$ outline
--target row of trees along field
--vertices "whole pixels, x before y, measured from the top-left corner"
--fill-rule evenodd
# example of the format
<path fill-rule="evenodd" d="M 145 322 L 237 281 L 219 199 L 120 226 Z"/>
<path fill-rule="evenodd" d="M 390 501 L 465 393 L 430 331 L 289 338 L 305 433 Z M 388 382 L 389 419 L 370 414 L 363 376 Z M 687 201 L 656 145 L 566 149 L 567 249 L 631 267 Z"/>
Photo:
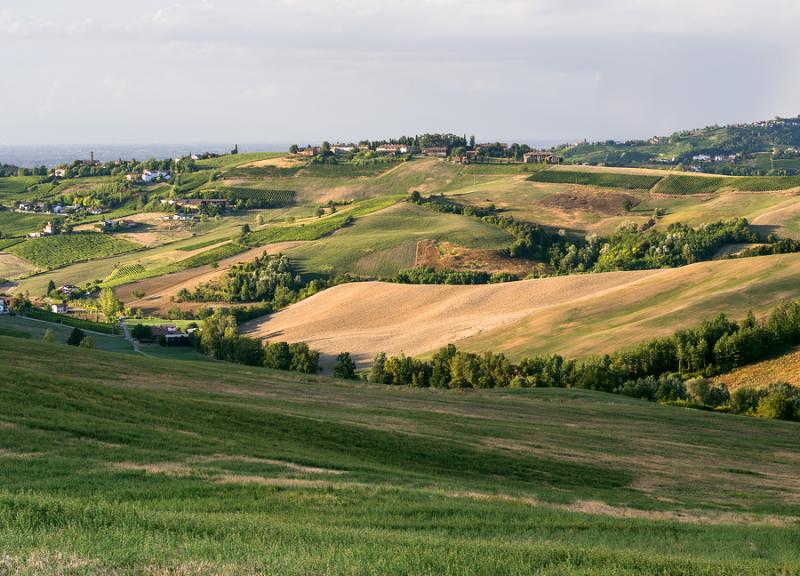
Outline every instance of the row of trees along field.
<path fill-rule="evenodd" d="M 780 304 L 761 322 L 751 314 L 740 324 L 722 314 L 692 329 L 682 330 L 669 337 L 649 341 L 627 350 L 582 361 L 567 360 L 557 355 L 526 358 L 514 365 L 502 354 L 487 352 L 481 355 L 460 351 L 452 345 L 442 348 L 429 360 L 420 360 L 402 355 L 387 358 L 385 354 L 377 354 L 367 379 L 375 383 L 445 388 L 544 387 L 571 387 L 613 392 L 654 400 L 718 407 L 744 413 L 755 411 L 765 397 L 772 406 L 783 405 L 778 417 L 794 419 L 800 417 L 800 394 L 796 388 L 776 386 L 765 392 L 735 392 L 733 401 L 724 386 L 711 386 L 707 378 L 788 350 L 800 343 L 800 300 Z"/>
<path fill-rule="evenodd" d="M 498 215 L 493 206 L 478 208 L 461 205 L 441 197 L 422 198 L 418 193 L 412 193 L 408 200 L 436 211 L 478 217 L 507 231 L 515 237 L 515 241 L 502 252 L 512 258 L 527 258 L 548 263 L 554 273 L 561 274 L 677 267 L 711 259 L 726 244 L 763 243 L 767 245 L 742 253 L 746 255 L 783 253 L 800 251 L 800 242 L 789 239 L 778 239 L 774 234 L 764 238 L 752 229 L 745 218 L 734 218 L 711 223 L 694 228 L 682 223 L 671 223 L 666 230 L 643 228 L 634 223 L 621 225 L 614 233 L 606 237 L 593 235 L 581 240 L 572 239 L 556 232 L 549 231 L 538 224 L 515 220 L 512 216 Z"/>
<path fill-rule="evenodd" d="M 262 344 L 261 340 L 238 335 L 236 316 L 229 310 L 220 310 L 205 319 L 198 345 L 202 352 L 216 359 L 252 366 L 263 366 L 268 368 L 294 371 L 311 374 L 319 372 L 319 352 L 311 350 L 305 343 L 294 343 L 278 342 Z"/>

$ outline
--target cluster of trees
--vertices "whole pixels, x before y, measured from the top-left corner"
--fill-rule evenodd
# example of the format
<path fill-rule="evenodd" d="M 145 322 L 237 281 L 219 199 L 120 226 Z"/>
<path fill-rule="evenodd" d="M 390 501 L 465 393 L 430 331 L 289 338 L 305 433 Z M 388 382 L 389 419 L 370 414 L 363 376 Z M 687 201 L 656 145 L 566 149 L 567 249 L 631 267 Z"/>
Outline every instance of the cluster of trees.
<path fill-rule="evenodd" d="M 169 159 L 159 159 L 151 158 L 145 161 L 129 160 L 117 160 L 105 162 L 92 162 L 84 160 L 76 160 L 68 164 L 63 164 L 57 167 L 64 170 L 64 178 L 79 178 L 101 176 L 120 176 L 135 172 L 141 172 L 145 170 L 159 171 L 191 172 L 196 169 L 195 161 L 188 156 L 177 160 Z M 46 176 L 48 172 L 46 169 L 41 175 Z"/>
<path fill-rule="evenodd" d="M 260 340 L 239 335 L 235 315 L 228 310 L 221 310 L 204 319 L 198 346 L 202 352 L 216 359 L 252 366 L 262 366 L 273 369 L 288 370 L 311 374 L 319 372 L 319 352 L 311 350 L 305 343 L 296 343 L 276 342 L 263 345 Z"/>
<path fill-rule="evenodd" d="M 675 267 L 711 259 L 724 245 L 739 243 L 755 243 L 761 240 L 759 234 L 752 230 L 745 218 L 734 218 L 703 225 L 695 229 L 683 223 L 673 223 L 665 230 L 652 230 L 643 234 L 636 224 L 623 225 L 610 237 L 602 240 L 594 271 L 604 271 Z"/>
<path fill-rule="evenodd" d="M 744 415 L 783 420 L 800 420 L 800 389 L 783 382 L 775 382 L 764 388 L 757 388 L 749 386 L 740 386 L 731 393 L 725 383 L 715 383 L 705 377 L 697 377 L 684 381 L 677 373 L 658 376 L 649 376 L 626 382 L 615 391 L 632 397 L 699 408 L 710 408 Z"/>
<path fill-rule="evenodd" d="M 512 258 L 527 258 L 548 263 L 553 273 L 562 274 L 676 267 L 710 259 L 726 244 L 765 242 L 765 245 L 744 251 L 741 256 L 795 252 L 800 251 L 800 242 L 788 239 L 780 240 L 772 234 L 763 240 L 744 218 L 727 219 L 693 228 L 683 223 L 673 223 L 665 230 L 643 228 L 634 223 L 624 224 L 608 237 L 590 236 L 580 240 L 568 238 L 565 234 L 548 230 L 537 224 L 515 220 L 513 216 L 499 215 L 493 205 L 479 208 L 462 205 L 441 197 L 424 197 L 413 191 L 407 200 L 436 211 L 478 217 L 507 231 L 515 237 L 515 241 L 501 252 Z"/>
<path fill-rule="evenodd" d="M 120 206 L 124 204 L 131 199 L 135 191 L 133 186 L 128 181 L 121 180 L 106 183 L 96 188 L 90 188 L 75 189 L 72 193 L 63 195 L 60 199 L 63 204 L 89 208 L 112 208 Z M 146 197 L 143 201 L 146 203 Z"/>
<path fill-rule="evenodd" d="M 442 348 L 426 361 L 401 355 L 389 358 L 384 354 L 378 354 L 367 378 L 372 382 L 388 384 L 448 388 L 539 387 L 572 387 L 622 393 L 632 396 L 662 401 L 691 401 L 701 405 L 720 406 L 728 403 L 729 397 L 725 388 L 711 386 L 707 378 L 787 350 L 800 343 L 800 300 L 781 304 L 764 320 L 758 322 L 751 313 L 741 324 L 730 320 L 723 314 L 692 329 L 682 330 L 669 337 L 649 341 L 627 350 L 582 361 L 567 360 L 557 355 L 526 358 L 514 365 L 502 354 L 496 354 L 488 351 L 481 355 L 460 351 L 452 345 Z M 732 410 L 745 412 L 738 403 Z"/>
<path fill-rule="evenodd" d="M 773 235 L 768 236 L 768 243 L 743 250 L 735 255 L 735 257 L 746 257 L 770 255 L 790 253 L 800 252 L 800 241 L 792 239 L 778 239 Z"/>
<path fill-rule="evenodd" d="M 20 175 L 33 175 L 29 174 L 20 173 L 20 170 L 26 170 L 15 165 L 6 163 L 0 162 L 0 177 L 8 177 Z M 44 174 L 47 175 L 47 168 L 43 166 L 44 170 L 45 170 Z M 39 169 L 36 169 L 38 173 Z"/>
<path fill-rule="evenodd" d="M 264 254 L 253 261 L 232 266 L 221 280 L 200 285 L 191 292 L 183 288 L 177 295 L 180 301 L 212 302 L 228 302 L 232 303 L 258 301 L 268 305 L 270 309 L 266 313 L 282 308 L 312 295 L 328 287 L 349 280 L 345 277 L 336 277 L 332 279 L 314 279 L 307 281 L 296 271 L 289 257 L 283 254 L 273 255 Z"/>
<path fill-rule="evenodd" d="M 454 285 L 500 283 L 518 280 L 517 276 L 511 273 L 501 272 L 490 273 L 485 271 L 457 270 L 446 269 L 438 270 L 428 267 L 417 267 L 398 272 L 391 280 L 393 282 L 407 284 L 449 284 Z"/>

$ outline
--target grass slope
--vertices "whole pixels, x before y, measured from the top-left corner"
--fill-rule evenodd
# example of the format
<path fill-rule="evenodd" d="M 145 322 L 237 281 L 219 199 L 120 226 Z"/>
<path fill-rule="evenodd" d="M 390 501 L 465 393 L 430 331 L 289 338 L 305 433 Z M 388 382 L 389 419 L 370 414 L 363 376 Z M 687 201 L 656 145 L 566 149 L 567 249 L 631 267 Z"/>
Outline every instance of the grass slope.
<path fill-rule="evenodd" d="M 43 321 L 24 317 L 2 315 L 0 319 L 0 331 L 18 331 L 20 336 L 24 335 L 33 340 L 41 340 L 47 329 L 52 330 L 58 343 L 65 344 L 73 328 L 69 325 Z M 90 334 L 97 349 L 114 352 L 122 352 L 133 353 L 131 345 L 120 336 L 113 336 L 92 331 L 83 330 L 88 334 Z M 74 348 L 69 347 L 61 351 L 66 354 Z"/>
<path fill-rule="evenodd" d="M 781 356 L 739 368 L 730 373 L 717 377 L 715 381 L 726 384 L 731 391 L 741 386 L 747 386 L 761 388 L 776 382 L 785 382 L 800 387 L 800 349 Z"/>
<path fill-rule="evenodd" d="M 293 250 L 291 256 L 300 259 L 305 270 L 326 273 L 343 273 L 348 272 L 373 276 L 392 276 L 401 269 L 415 266 L 416 241 L 426 239 L 446 240 L 463 246 L 477 248 L 500 248 L 508 245 L 514 240 L 510 235 L 496 227 L 475 219 L 458 215 L 437 213 L 412 204 L 402 203 L 357 221 L 353 225 L 311 245 L 302 246 Z"/>
<path fill-rule="evenodd" d="M 791 471 L 800 457 L 798 425 L 678 409 L 597 393 L 563 390 L 488 391 L 468 394 L 367 386 L 229 365 L 145 359 L 0 337 L 0 487 L 0 549 L 10 570 L 89 573 L 296 574 L 648 574 L 699 575 L 792 573 L 800 569 L 797 553 L 800 485 Z"/>

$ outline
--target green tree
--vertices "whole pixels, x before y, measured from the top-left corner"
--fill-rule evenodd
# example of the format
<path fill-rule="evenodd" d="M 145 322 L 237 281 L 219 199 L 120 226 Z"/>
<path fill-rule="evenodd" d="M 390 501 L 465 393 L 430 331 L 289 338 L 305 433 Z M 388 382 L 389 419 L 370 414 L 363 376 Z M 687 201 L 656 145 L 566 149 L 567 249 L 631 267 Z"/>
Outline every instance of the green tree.
<path fill-rule="evenodd" d="M 382 352 L 376 355 L 368 375 L 368 381 L 372 383 L 381 384 L 387 384 L 387 376 L 385 370 L 386 354 Z"/>
<path fill-rule="evenodd" d="M 95 347 L 93 338 L 89 335 L 86 335 L 80 342 L 79 347 L 82 348 L 91 349 Z"/>
<path fill-rule="evenodd" d="M 48 328 L 45 332 L 42 339 L 45 342 L 52 343 L 56 342 L 56 337 L 52 329 Z"/>
<path fill-rule="evenodd" d="M 98 300 L 98 305 L 108 321 L 110 321 L 123 311 L 123 304 L 116 296 L 111 288 L 103 288 L 100 293 Z"/>
<path fill-rule="evenodd" d="M 136 324 L 131 331 L 131 336 L 138 340 L 144 341 L 148 341 L 153 339 L 153 335 L 152 328 L 149 326 L 140 324 Z"/>
<path fill-rule="evenodd" d="M 74 327 L 69 336 L 67 340 L 68 345 L 76 346 L 80 345 L 80 344 L 86 335 L 80 328 Z"/>
<path fill-rule="evenodd" d="M 290 370 L 292 366 L 292 354 L 288 342 L 269 343 L 265 348 L 264 353 L 264 366 L 268 368 L 283 370 Z"/>
<path fill-rule="evenodd" d="M 293 371 L 311 374 L 316 374 L 319 370 L 319 352 L 310 350 L 306 343 L 296 343 L 289 346 L 292 356 L 292 362 L 290 368 Z"/>
<path fill-rule="evenodd" d="M 56 286 L 53 280 L 50 280 L 47 287 L 46 294 L 50 294 L 56 290 Z"/>
<path fill-rule="evenodd" d="M 798 418 L 798 410 L 800 406 L 800 390 L 797 389 L 784 382 L 771 384 L 765 394 L 758 403 L 756 413 L 759 417 L 784 420 L 794 420 Z"/>
<path fill-rule="evenodd" d="M 356 379 L 356 364 L 352 359 L 349 352 L 343 352 L 338 355 L 333 368 L 334 377 L 345 379 Z"/>

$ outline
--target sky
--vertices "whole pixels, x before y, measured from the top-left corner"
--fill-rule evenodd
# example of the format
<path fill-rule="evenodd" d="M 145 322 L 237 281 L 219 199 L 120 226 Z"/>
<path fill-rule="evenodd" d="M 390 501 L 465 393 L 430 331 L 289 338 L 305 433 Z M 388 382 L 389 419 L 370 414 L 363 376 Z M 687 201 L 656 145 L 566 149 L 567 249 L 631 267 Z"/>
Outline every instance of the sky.
<path fill-rule="evenodd" d="M 427 131 L 477 135 L 477 139 L 542 143 L 648 137 L 686 128 L 800 115 L 800 51 L 796 47 L 796 26 L 800 19 L 798 0 L 402 0 L 69 0 L 1 0 L 0 5 L 0 53 L 4 54 L 0 88 L 0 145 L 108 143 L 260 142 L 291 143 L 388 138 Z"/>

